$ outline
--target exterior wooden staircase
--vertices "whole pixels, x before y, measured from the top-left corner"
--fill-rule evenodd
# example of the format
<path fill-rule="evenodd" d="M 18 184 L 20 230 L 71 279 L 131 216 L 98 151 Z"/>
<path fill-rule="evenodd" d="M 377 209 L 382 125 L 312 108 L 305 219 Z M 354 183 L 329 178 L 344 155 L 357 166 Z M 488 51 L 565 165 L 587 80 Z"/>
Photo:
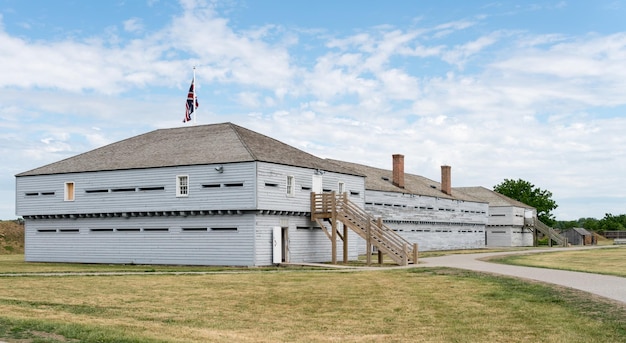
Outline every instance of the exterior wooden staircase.
<path fill-rule="evenodd" d="M 347 193 L 338 194 L 334 193 L 315 193 L 311 192 L 311 220 L 318 223 L 332 243 L 333 263 L 336 263 L 336 238 L 340 237 L 344 244 L 344 262 L 347 262 L 347 227 L 367 241 L 367 263 L 371 264 L 371 246 L 376 247 L 379 253 L 379 263 L 383 262 L 381 252 L 386 254 L 394 261 L 400 265 L 417 264 L 418 260 L 418 253 L 417 244 L 411 243 L 383 224 L 381 218 L 375 218 L 348 199 Z M 338 223 L 342 223 L 344 227 L 343 235 L 339 232 Z"/>
<path fill-rule="evenodd" d="M 568 245 L 567 238 L 556 231 L 539 220 L 534 218 L 533 227 L 534 225 L 535 241 L 535 246 L 537 243 L 537 233 L 541 233 L 545 236 L 549 238 L 548 241 L 549 246 L 552 246 L 554 241 L 559 246 L 567 247 Z"/>

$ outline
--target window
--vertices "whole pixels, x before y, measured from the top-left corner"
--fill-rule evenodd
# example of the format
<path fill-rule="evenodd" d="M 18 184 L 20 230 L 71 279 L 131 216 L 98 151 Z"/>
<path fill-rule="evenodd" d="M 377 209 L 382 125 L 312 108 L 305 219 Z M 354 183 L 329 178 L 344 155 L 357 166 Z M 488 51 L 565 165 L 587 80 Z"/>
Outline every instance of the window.
<path fill-rule="evenodd" d="M 211 231 L 238 231 L 238 228 L 234 227 L 213 227 L 212 226 Z"/>
<path fill-rule="evenodd" d="M 114 188 L 116 189 L 111 189 L 111 192 L 134 192 L 137 190 L 134 188 Z"/>
<path fill-rule="evenodd" d="M 93 229 L 90 229 L 91 232 L 111 232 L 115 231 L 111 228 L 97 228 Z"/>
<path fill-rule="evenodd" d="M 155 186 L 151 187 L 141 187 L 137 190 L 142 191 L 160 191 L 165 189 L 165 187 L 163 186 Z"/>
<path fill-rule="evenodd" d="M 91 189 L 84 191 L 89 194 L 94 193 L 107 193 L 110 191 L 107 189 Z"/>
<path fill-rule="evenodd" d="M 186 175 L 178 175 L 176 181 L 176 196 L 179 197 L 186 197 L 189 195 L 189 191 L 188 176 Z"/>
<path fill-rule="evenodd" d="M 294 196 L 294 176 L 287 176 L 287 195 L 290 196 Z"/>
<path fill-rule="evenodd" d="M 167 228 L 144 228 L 143 231 L 146 232 L 166 232 L 170 230 Z"/>
<path fill-rule="evenodd" d="M 75 187 L 74 182 L 66 182 L 65 185 L 65 193 L 64 200 L 67 201 L 74 201 L 74 195 Z"/>
<path fill-rule="evenodd" d="M 338 192 L 339 194 L 343 194 L 345 191 L 345 183 L 341 181 L 339 182 L 338 183 Z"/>
<path fill-rule="evenodd" d="M 60 229 L 59 232 L 64 233 L 78 233 L 79 231 L 79 229 Z"/>

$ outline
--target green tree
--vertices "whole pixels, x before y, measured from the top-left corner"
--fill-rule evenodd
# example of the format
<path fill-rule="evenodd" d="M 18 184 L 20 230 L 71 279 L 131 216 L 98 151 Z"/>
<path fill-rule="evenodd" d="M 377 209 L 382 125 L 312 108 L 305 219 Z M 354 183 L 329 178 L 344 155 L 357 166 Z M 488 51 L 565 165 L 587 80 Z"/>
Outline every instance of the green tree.
<path fill-rule="evenodd" d="M 558 206 L 554 200 L 552 200 L 552 193 L 549 191 L 540 189 L 531 183 L 522 179 L 514 180 L 505 179 L 502 183 L 494 186 L 494 191 L 533 207 L 537 210 L 538 219 L 547 225 L 554 226 L 555 220 L 551 211 L 557 208 Z"/>
<path fill-rule="evenodd" d="M 562 230 L 566 229 L 575 228 L 584 228 L 591 231 L 598 231 L 599 220 L 594 218 L 589 217 L 587 218 L 579 218 L 578 220 L 568 221 L 562 221 L 560 220 L 555 222 L 553 228 Z"/>
<path fill-rule="evenodd" d="M 619 215 L 615 216 L 609 213 L 607 213 L 604 218 L 599 221 L 597 226 L 599 231 L 607 231 L 622 230 L 626 230 L 626 215 L 624 214 Z"/>

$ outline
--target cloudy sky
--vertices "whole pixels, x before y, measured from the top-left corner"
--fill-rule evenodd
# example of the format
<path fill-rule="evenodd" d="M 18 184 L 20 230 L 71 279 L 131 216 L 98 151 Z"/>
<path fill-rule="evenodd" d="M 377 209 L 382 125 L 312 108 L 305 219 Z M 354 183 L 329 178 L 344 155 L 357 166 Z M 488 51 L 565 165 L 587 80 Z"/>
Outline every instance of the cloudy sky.
<path fill-rule="evenodd" d="M 39 1 L 31 0 L 0 0 L 0 187 L 0 219 L 14 219 L 15 174 L 154 129 L 183 126 L 185 102 L 194 64 L 197 68 L 198 124 L 233 122 L 321 157 L 339 159 L 390 169 L 392 153 L 405 154 L 406 171 L 439 180 L 440 164 L 452 165 L 453 186 L 493 186 L 507 179 L 523 179 L 551 192 L 559 207 L 554 213 L 561 220 L 626 213 L 626 1 L 378 1 L 180 0 Z"/>

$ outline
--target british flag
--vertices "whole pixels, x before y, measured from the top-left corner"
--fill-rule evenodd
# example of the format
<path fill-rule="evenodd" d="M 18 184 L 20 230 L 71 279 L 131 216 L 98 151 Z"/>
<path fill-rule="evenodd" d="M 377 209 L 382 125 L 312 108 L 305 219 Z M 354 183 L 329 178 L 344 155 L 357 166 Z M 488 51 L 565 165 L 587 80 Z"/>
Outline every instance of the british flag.
<path fill-rule="evenodd" d="M 192 117 L 192 114 L 199 105 L 197 99 L 195 95 L 194 83 L 195 79 L 192 79 L 191 85 L 189 89 L 186 105 L 186 111 L 185 116 L 183 120 L 184 123 L 187 122 L 191 121 Z"/>

